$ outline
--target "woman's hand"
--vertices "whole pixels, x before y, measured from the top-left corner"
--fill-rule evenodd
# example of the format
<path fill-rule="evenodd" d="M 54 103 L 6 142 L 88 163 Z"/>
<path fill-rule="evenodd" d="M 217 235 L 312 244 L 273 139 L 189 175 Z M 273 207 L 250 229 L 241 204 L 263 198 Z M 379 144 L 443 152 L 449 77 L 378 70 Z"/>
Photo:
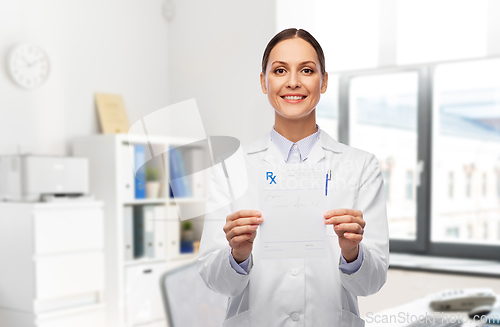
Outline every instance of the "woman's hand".
<path fill-rule="evenodd" d="M 350 209 L 336 209 L 327 211 L 324 215 L 326 224 L 332 224 L 335 232 L 338 236 L 340 246 L 342 250 L 342 253 L 347 262 L 352 262 L 357 258 L 359 250 L 359 244 L 363 238 L 364 229 L 367 223 L 363 219 L 363 215 L 360 210 Z"/>
<path fill-rule="evenodd" d="M 253 247 L 253 242 L 256 236 L 256 229 L 263 221 L 260 211 L 250 210 L 240 210 L 227 216 L 225 225 L 223 229 L 230 246 L 232 249 L 232 254 L 237 263 L 240 263 L 247 259 L 251 252 Z"/>

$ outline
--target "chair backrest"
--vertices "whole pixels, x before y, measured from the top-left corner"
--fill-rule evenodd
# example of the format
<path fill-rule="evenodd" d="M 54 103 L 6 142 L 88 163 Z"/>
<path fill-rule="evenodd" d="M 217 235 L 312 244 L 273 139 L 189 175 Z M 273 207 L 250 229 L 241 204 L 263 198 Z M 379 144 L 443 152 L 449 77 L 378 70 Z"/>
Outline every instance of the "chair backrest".
<path fill-rule="evenodd" d="M 207 287 L 199 274 L 197 270 L 197 261 L 165 273 L 161 279 L 161 288 L 166 312 L 170 327 L 200 326 L 207 327 L 215 326 L 220 327 L 225 318 L 228 301 L 227 297 L 214 292 Z"/>

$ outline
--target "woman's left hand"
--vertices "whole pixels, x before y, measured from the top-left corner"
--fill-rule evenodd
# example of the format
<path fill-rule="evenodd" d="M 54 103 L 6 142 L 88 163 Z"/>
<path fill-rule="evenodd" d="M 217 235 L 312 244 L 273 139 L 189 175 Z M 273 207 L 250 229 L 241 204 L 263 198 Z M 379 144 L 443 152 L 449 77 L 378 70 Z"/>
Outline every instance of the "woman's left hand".
<path fill-rule="evenodd" d="M 367 223 L 363 219 L 363 215 L 360 210 L 350 209 L 336 209 L 327 211 L 324 215 L 326 224 L 331 224 L 338 237 L 340 246 L 342 250 L 342 253 L 347 262 L 352 262 L 357 258 L 359 250 L 359 244 L 363 238 L 364 229 Z"/>

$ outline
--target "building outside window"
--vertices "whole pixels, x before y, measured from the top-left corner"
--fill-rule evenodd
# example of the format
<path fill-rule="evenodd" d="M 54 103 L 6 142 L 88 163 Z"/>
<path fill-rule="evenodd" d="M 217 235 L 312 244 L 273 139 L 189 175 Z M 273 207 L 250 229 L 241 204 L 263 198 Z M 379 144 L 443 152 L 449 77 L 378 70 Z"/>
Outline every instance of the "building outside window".
<path fill-rule="evenodd" d="M 449 227 L 446 229 L 446 233 L 447 237 L 452 238 L 459 238 L 459 228 L 457 227 Z"/>
<path fill-rule="evenodd" d="M 470 239 L 472 238 L 473 234 L 473 228 L 471 224 L 470 223 L 467 227 L 467 238 Z"/>
<path fill-rule="evenodd" d="M 497 173 L 497 196 L 500 200 L 500 173 Z"/>
<path fill-rule="evenodd" d="M 470 172 L 466 172 L 465 185 L 465 193 L 467 198 L 470 198 L 471 196 L 471 185 L 472 173 Z"/>
<path fill-rule="evenodd" d="M 406 199 L 408 200 L 412 200 L 413 198 L 413 172 L 411 171 L 407 171 L 406 178 Z"/>
<path fill-rule="evenodd" d="M 448 177 L 448 196 L 449 198 L 453 198 L 454 184 L 454 174 L 453 172 L 449 172 Z"/>
<path fill-rule="evenodd" d="M 484 171 L 483 175 L 482 188 L 482 193 L 483 197 L 486 197 L 487 187 L 487 175 Z"/>
<path fill-rule="evenodd" d="M 384 189 L 385 187 L 386 200 L 389 201 L 390 199 L 389 193 L 390 187 L 390 170 L 388 169 L 384 169 L 383 171 Z"/>

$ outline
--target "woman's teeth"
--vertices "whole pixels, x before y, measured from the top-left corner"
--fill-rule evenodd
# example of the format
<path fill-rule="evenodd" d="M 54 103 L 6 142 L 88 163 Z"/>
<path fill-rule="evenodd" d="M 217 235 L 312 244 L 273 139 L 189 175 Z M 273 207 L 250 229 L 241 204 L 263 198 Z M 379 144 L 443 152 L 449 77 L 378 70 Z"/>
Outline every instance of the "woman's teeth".
<path fill-rule="evenodd" d="M 300 100 L 305 98 L 305 96 L 285 96 L 284 99 L 291 100 Z"/>

